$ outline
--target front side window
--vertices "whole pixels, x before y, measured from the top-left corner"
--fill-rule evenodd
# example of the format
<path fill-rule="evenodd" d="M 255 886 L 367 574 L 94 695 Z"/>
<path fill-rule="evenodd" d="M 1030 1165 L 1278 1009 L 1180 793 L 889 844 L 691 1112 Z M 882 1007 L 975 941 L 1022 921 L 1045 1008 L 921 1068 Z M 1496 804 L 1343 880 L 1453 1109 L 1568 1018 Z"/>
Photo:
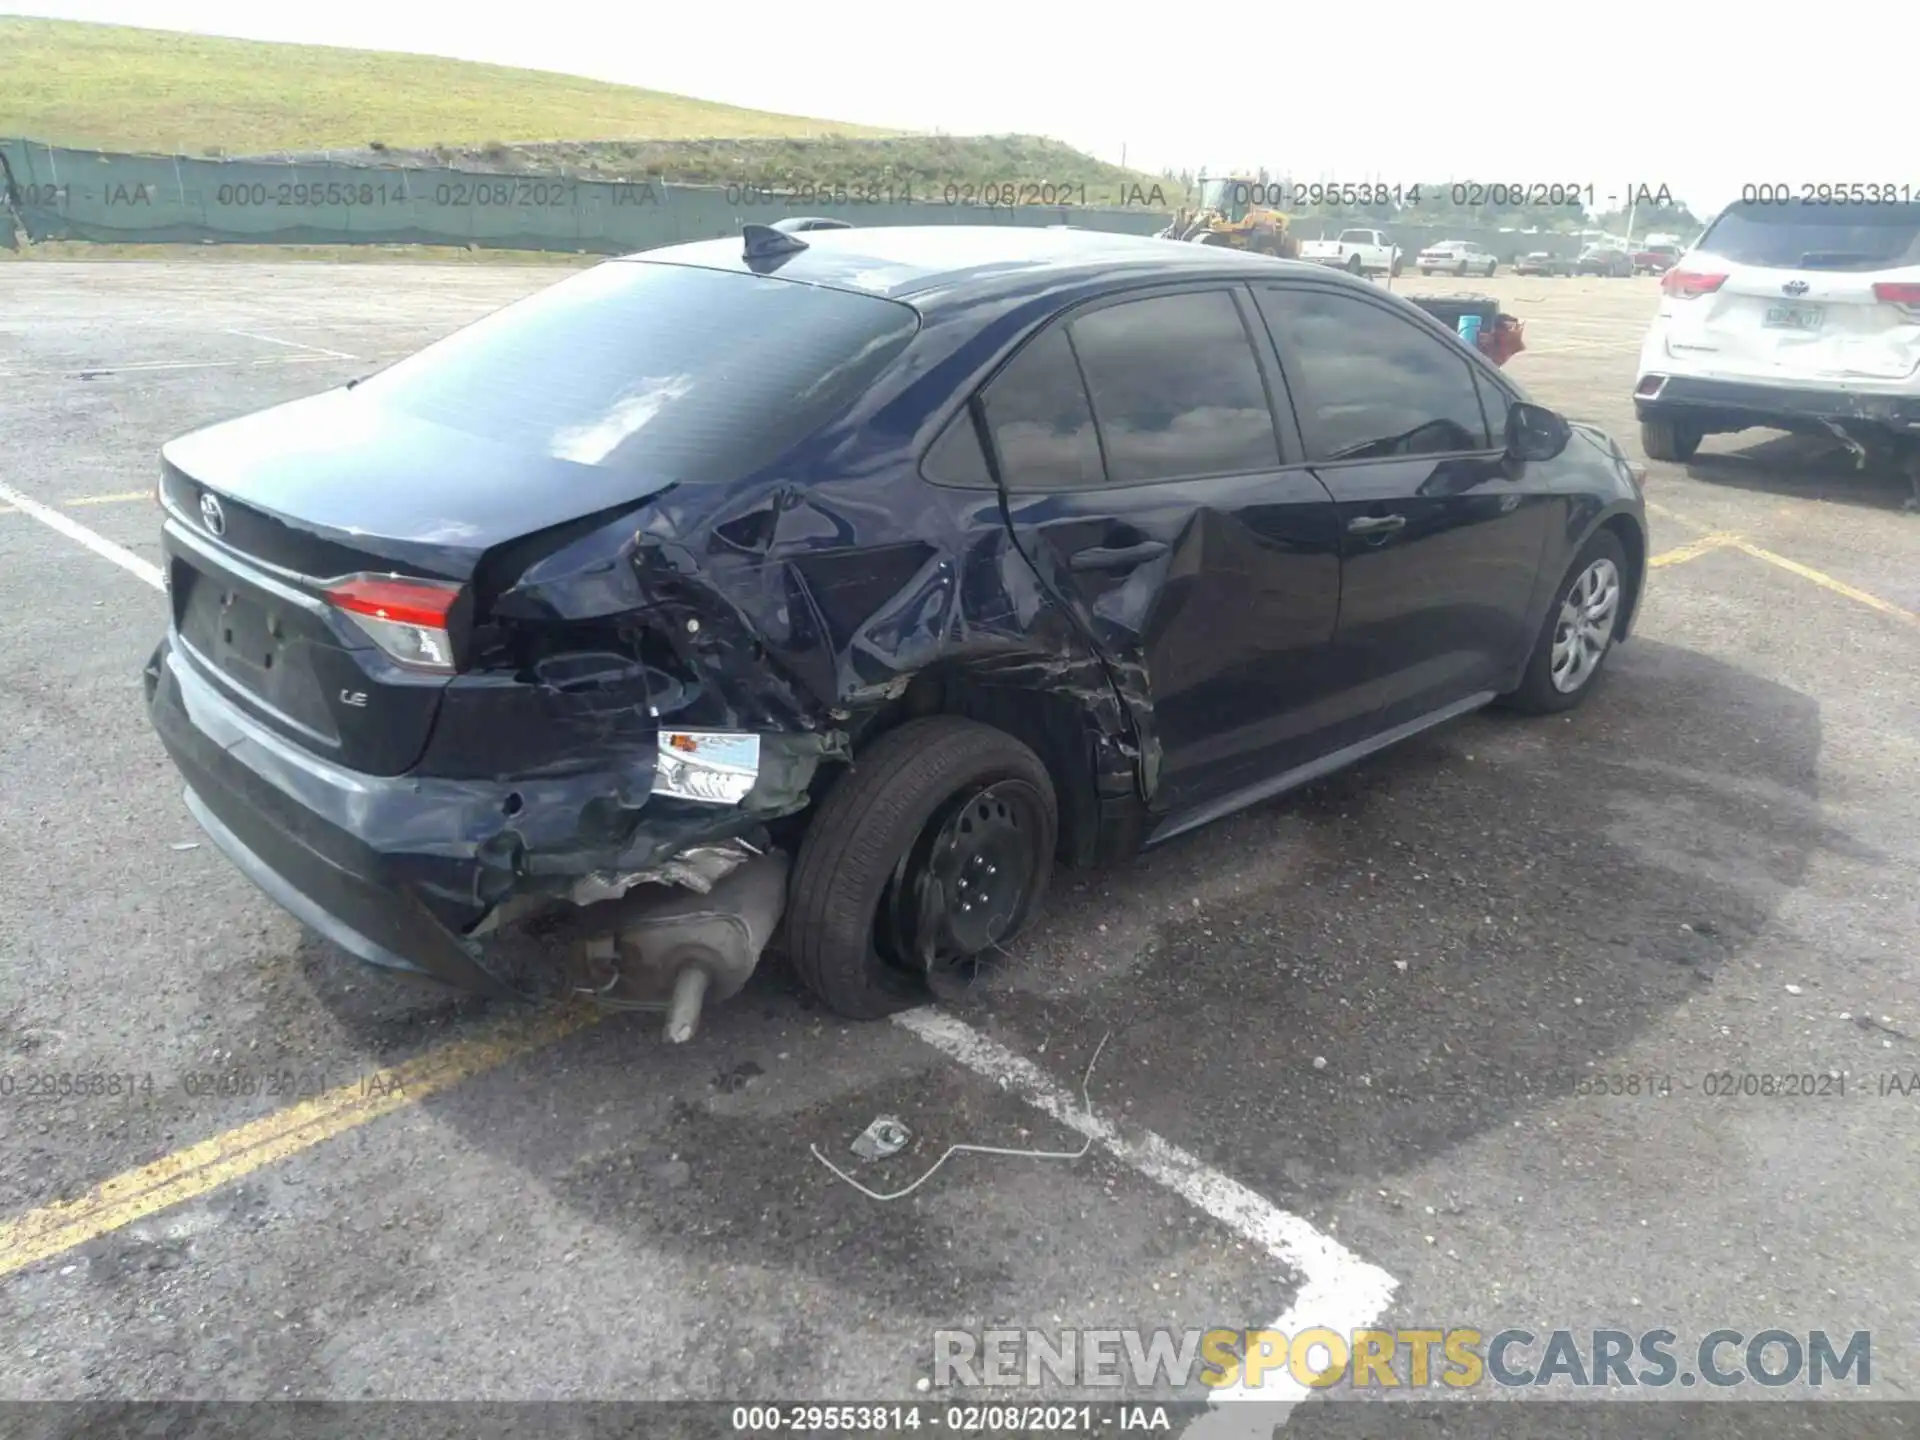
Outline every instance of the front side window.
<path fill-rule="evenodd" d="M 1288 364 L 1290 385 L 1308 443 L 1308 459 L 1325 462 L 1478 451 L 1492 448 L 1470 361 L 1456 342 L 1430 334 L 1410 320 L 1359 297 L 1317 289 L 1262 286 L 1256 292 L 1258 306 Z"/>

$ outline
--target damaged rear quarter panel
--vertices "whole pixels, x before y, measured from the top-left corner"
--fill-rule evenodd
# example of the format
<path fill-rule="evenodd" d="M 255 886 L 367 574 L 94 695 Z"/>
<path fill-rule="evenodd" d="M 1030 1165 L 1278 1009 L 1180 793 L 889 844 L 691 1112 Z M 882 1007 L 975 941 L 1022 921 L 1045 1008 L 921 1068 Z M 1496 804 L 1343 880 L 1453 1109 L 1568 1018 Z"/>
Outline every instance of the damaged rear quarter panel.
<path fill-rule="evenodd" d="M 442 734 L 483 734 L 472 754 L 437 736 L 426 763 L 434 773 L 498 774 L 504 744 L 524 773 L 615 775 L 614 792 L 576 798 L 574 814 L 520 812 L 487 846 L 508 873 L 559 876 L 642 868 L 691 845 L 732 835 L 803 808 L 820 762 L 847 757 L 863 731 L 920 676 L 965 676 L 970 685 L 1040 693 L 1076 712 L 1084 741 L 1132 770 L 1134 726 L 1100 657 L 1015 544 L 998 493 L 936 486 L 919 475 L 918 456 L 988 370 L 1063 302 L 1027 296 L 935 311 L 898 362 L 843 415 L 758 474 L 734 485 L 672 485 L 619 512 L 571 526 L 483 577 L 497 664 L 448 687 Z M 743 805 L 723 808 L 649 794 L 661 725 L 761 733 L 761 780 Z"/>

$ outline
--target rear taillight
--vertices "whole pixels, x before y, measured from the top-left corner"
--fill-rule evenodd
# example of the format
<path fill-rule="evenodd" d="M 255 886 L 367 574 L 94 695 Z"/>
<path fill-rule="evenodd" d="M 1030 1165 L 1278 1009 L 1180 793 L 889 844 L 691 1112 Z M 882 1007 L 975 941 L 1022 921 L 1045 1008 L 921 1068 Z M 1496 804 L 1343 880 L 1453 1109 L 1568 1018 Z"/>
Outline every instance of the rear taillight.
<path fill-rule="evenodd" d="M 335 582 L 325 590 L 326 599 L 394 660 L 412 668 L 451 674 L 455 669 L 448 617 L 461 591 L 457 585 L 376 575 L 358 575 Z"/>
<path fill-rule="evenodd" d="M 1662 275 L 1661 288 L 1664 294 L 1679 299 L 1691 299 L 1715 292 L 1723 285 L 1728 277 L 1723 273 L 1708 273 L 1675 269 L 1669 269 Z"/>
<path fill-rule="evenodd" d="M 1872 288 L 1874 296 L 1877 301 L 1905 306 L 1920 306 L 1920 283 L 1910 282 L 1875 282 Z"/>

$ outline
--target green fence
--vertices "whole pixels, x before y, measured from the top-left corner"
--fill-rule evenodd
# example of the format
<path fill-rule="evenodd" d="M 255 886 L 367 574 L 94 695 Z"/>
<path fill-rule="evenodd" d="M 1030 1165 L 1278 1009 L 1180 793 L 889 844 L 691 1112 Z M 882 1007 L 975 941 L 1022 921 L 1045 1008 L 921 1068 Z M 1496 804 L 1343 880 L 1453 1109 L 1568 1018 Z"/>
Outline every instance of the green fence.
<path fill-rule="evenodd" d="M 332 162 L 274 162 L 110 153 L 55 147 L 29 140 L 0 140 L 0 175 L 15 219 L 31 243 L 53 240 L 133 243 L 414 244 L 613 254 L 738 233 L 743 222 L 767 223 L 789 214 L 834 214 L 862 226 L 965 224 L 1071 225 L 1107 231 L 1150 234 L 1168 223 L 1166 212 L 1137 207 L 968 204 L 952 191 L 930 196 L 882 195 L 876 203 L 826 203 L 816 194 L 803 200 L 751 186 L 695 187 L 638 179 L 625 181 Z M 0 218 L 9 245 L 13 226 Z"/>

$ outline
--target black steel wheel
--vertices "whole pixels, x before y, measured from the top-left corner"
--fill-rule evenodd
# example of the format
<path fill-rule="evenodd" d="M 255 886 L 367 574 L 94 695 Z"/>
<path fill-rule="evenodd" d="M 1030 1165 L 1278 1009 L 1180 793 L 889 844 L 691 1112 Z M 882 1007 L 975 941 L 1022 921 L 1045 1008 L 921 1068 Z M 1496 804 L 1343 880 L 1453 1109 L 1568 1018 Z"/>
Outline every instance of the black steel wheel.
<path fill-rule="evenodd" d="M 969 971 L 1019 933 L 1041 908 L 1053 865 L 1058 823 L 1054 788 L 1043 762 L 1023 743 L 992 727 L 959 717 L 935 716 L 909 722 L 879 738 L 829 791 L 804 833 L 790 884 L 786 926 L 787 949 L 803 981 L 835 1012 L 856 1019 L 876 1018 L 927 999 L 929 977 L 948 970 Z"/>

